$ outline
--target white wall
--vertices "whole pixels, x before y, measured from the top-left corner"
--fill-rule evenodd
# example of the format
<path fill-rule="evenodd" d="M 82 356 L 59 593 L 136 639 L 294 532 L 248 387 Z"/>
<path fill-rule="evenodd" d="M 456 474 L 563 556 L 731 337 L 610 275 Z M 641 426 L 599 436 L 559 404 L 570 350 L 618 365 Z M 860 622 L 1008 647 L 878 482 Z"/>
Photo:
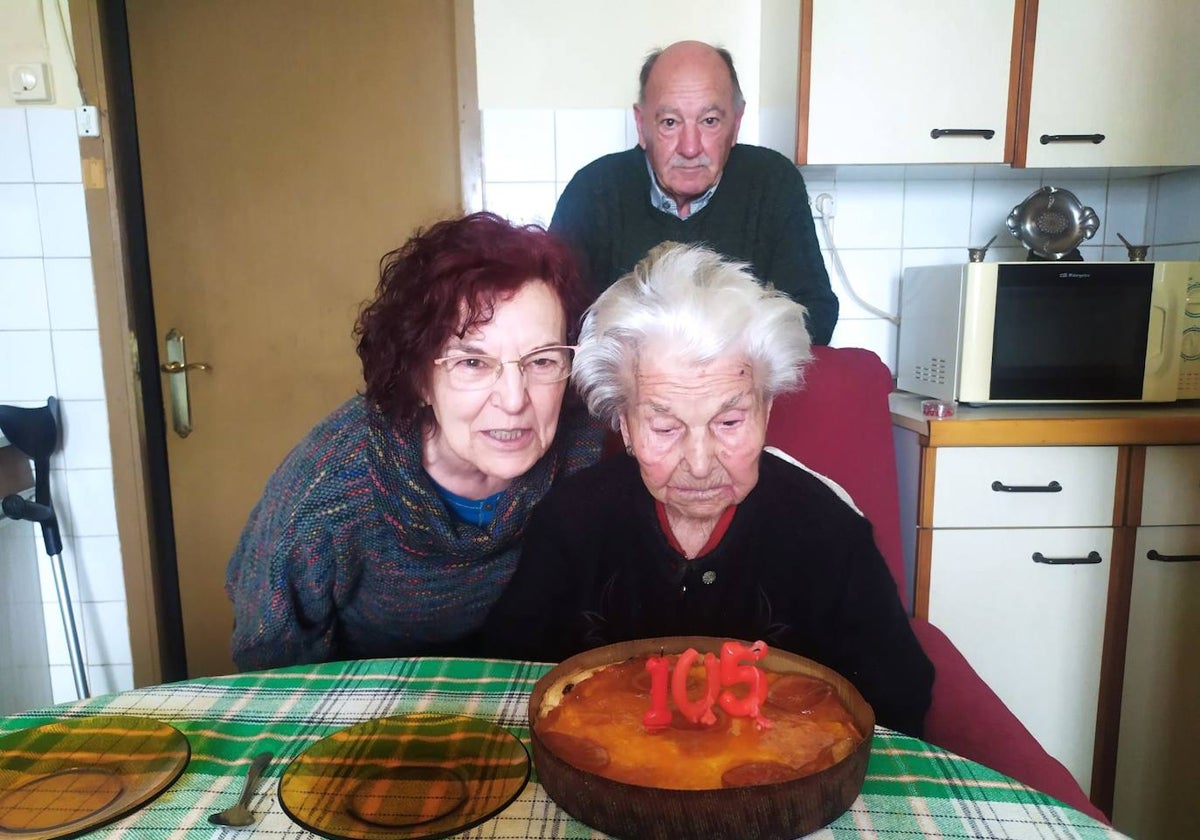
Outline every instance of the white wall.
<path fill-rule="evenodd" d="M 684 38 L 706 40 L 730 47 L 747 93 L 747 115 L 740 138 L 794 156 L 799 20 L 797 3 L 780 0 L 707 5 L 661 0 L 650 6 L 629 2 L 557 3 L 546 0 L 476 0 L 476 34 L 483 148 L 484 207 L 515 219 L 548 225 L 559 193 L 579 168 L 599 156 L 631 147 L 637 140 L 630 106 L 636 95 L 636 76 L 646 49 Z M 961 166 L 939 167 L 802 167 L 811 200 L 823 192 L 836 197 L 831 240 L 818 224 L 818 234 L 842 312 L 831 343 L 871 348 L 895 370 L 897 327 L 854 303 L 835 270 L 831 246 L 836 246 L 852 288 L 875 308 L 895 313 L 902 271 L 906 266 L 966 261 L 968 248 L 997 237 L 987 259 L 1022 260 L 1026 255 L 1004 227 L 1009 211 L 1037 188 L 1049 184 L 1070 190 L 1099 214 L 1102 229 L 1080 250 L 1086 260 L 1123 259 L 1125 252 L 1117 233 L 1136 243 L 1162 243 L 1149 254 L 1156 259 L 1197 259 L 1196 242 L 1200 237 L 1194 171 L 1155 176 L 1119 170 L 1014 170 L 1005 166 Z"/>
<path fill-rule="evenodd" d="M 132 688 L 132 663 L 114 499 L 113 476 L 81 166 L 74 111 L 80 97 L 56 0 L 4 0 L 0 10 L 0 70 L 18 62 L 34 61 L 51 64 L 53 103 L 20 107 L 13 103 L 5 85 L 0 100 L 0 404 L 42 406 L 50 395 L 58 397 L 62 414 L 62 446 L 51 462 L 51 492 L 64 538 L 63 557 L 94 694 Z M 45 629 L 55 701 L 74 699 L 75 691 L 48 558 L 40 546 L 40 532 L 27 523 L 8 523 L 8 529 L 22 529 L 29 540 L 37 540 Z"/>

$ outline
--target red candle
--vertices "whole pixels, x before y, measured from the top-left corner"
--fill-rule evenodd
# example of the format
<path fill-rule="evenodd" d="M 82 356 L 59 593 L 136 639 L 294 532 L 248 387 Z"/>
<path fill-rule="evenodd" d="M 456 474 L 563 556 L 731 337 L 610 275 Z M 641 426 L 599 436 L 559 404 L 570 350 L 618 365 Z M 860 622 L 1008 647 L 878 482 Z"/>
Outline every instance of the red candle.
<path fill-rule="evenodd" d="M 672 716 L 667 704 L 669 673 L 670 666 L 668 660 L 662 655 L 648 658 L 645 666 L 651 677 L 650 696 L 650 706 L 644 715 L 643 722 L 644 727 L 649 730 L 658 730 L 669 726 Z"/>
<path fill-rule="evenodd" d="M 708 726 L 716 723 L 716 718 L 712 711 L 712 706 L 720 687 L 721 676 L 719 663 L 714 655 L 706 652 L 703 662 L 706 673 L 706 688 L 701 698 L 695 701 L 690 700 L 687 691 L 687 680 L 691 666 L 699 655 L 695 649 L 690 648 L 678 658 L 672 677 L 672 697 L 677 707 L 687 720 L 694 724 L 699 723 Z"/>
<path fill-rule="evenodd" d="M 721 684 L 726 687 L 719 695 L 718 701 L 727 714 L 736 717 L 752 717 L 759 729 L 770 728 L 773 724 L 761 714 L 761 705 L 767 697 L 768 684 L 762 671 L 757 666 L 740 664 L 743 660 L 758 661 L 767 654 L 767 646 L 761 641 L 756 641 L 748 648 L 740 643 L 729 641 L 722 646 L 720 662 Z M 744 697 L 739 698 L 728 688 L 739 683 L 747 683 L 748 691 Z"/>

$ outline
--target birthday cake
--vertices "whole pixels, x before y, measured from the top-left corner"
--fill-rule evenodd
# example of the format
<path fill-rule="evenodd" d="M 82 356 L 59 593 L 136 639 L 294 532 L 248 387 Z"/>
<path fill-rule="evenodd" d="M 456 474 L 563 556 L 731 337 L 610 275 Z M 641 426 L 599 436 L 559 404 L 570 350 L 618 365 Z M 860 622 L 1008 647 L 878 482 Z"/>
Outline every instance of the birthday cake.
<path fill-rule="evenodd" d="M 767 655 L 766 645 L 725 642 L 719 656 L 714 652 L 647 653 L 561 675 L 545 692 L 532 728 L 543 746 L 577 769 L 622 783 L 667 790 L 709 790 L 785 782 L 822 772 L 854 753 L 865 737 L 835 686 L 818 675 L 756 664 Z"/>

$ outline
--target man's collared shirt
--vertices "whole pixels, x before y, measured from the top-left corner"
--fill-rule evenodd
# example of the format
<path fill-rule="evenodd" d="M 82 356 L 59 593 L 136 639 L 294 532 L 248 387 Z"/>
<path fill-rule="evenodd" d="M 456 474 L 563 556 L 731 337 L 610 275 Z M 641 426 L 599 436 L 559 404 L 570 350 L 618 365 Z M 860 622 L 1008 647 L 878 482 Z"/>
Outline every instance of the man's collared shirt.
<path fill-rule="evenodd" d="M 652 206 L 661 211 L 685 220 L 693 216 L 704 208 L 711 199 L 717 188 L 719 181 L 715 183 L 703 194 L 690 202 L 690 211 L 687 217 L 680 215 L 677 202 L 663 191 L 659 185 L 655 173 L 647 156 L 646 163 L 650 179 L 650 199 Z"/>

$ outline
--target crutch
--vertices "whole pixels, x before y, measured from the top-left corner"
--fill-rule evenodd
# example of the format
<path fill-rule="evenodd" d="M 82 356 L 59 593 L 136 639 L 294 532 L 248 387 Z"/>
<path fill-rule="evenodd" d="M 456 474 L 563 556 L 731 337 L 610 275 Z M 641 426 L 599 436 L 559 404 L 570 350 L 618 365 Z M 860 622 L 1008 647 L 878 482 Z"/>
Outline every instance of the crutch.
<path fill-rule="evenodd" d="M 0 432 L 9 442 L 34 462 L 35 491 L 32 503 L 17 493 L 4 497 L 0 504 L 5 515 L 12 519 L 33 521 L 40 524 L 46 552 L 50 558 L 60 612 L 67 641 L 73 676 L 79 700 L 91 696 L 63 560 L 61 535 L 51 498 L 49 459 L 58 446 L 59 438 L 58 403 L 54 397 L 48 397 L 45 408 L 25 408 L 0 405 Z"/>

